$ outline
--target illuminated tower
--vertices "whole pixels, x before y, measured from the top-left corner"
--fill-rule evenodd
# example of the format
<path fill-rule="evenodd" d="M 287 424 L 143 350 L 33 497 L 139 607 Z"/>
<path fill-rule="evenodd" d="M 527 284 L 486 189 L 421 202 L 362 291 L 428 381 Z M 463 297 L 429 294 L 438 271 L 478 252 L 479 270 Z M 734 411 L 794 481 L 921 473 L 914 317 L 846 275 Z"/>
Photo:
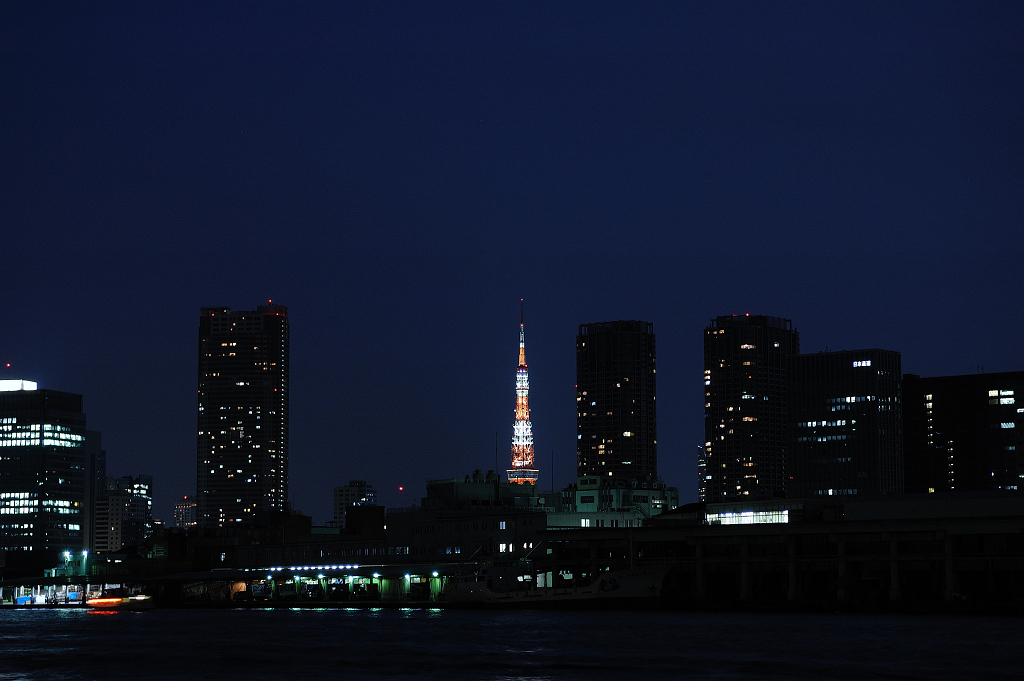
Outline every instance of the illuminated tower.
<path fill-rule="evenodd" d="M 536 485 L 540 472 L 534 468 L 534 451 L 532 429 L 528 400 L 529 390 L 528 368 L 525 359 L 525 343 L 523 317 L 521 312 L 519 356 L 516 378 L 516 400 L 515 417 L 511 451 L 512 468 L 507 470 L 508 480 L 512 483 Z"/>

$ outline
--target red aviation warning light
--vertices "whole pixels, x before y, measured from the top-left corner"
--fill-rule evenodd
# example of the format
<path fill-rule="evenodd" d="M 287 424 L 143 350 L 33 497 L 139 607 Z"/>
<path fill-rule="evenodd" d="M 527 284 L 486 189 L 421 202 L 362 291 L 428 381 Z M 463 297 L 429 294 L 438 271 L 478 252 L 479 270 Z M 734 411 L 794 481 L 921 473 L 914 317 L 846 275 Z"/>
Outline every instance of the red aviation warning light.
<path fill-rule="evenodd" d="M 524 316 L 521 306 L 520 342 L 519 347 L 519 360 L 516 375 L 516 403 L 511 452 L 511 468 L 507 470 L 508 480 L 511 483 L 536 485 L 540 473 L 534 466 L 535 460 L 532 427 L 528 402 L 529 390 L 528 370 L 525 357 Z"/>

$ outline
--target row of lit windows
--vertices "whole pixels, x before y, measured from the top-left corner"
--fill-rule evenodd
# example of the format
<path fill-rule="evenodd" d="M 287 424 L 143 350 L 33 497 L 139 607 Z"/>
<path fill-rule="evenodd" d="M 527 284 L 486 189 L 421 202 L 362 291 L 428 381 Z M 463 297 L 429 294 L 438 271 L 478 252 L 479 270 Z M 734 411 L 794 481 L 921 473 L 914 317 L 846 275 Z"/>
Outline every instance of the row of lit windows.
<path fill-rule="evenodd" d="M 828 427 L 843 426 L 847 425 L 846 420 L 837 420 L 835 421 L 818 421 L 802 422 L 795 424 L 799 427 L 817 427 L 821 426 Z"/>
<path fill-rule="evenodd" d="M 74 441 L 45 438 L 42 439 L 36 438 L 24 440 L 10 440 L 6 439 L 0 433 L 0 447 L 44 446 L 51 447 L 74 448 L 81 447 L 81 436 L 71 436 L 79 439 Z"/>
<path fill-rule="evenodd" d="M 754 511 L 732 512 L 708 513 L 706 517 L 709 524 L 719 524 L 723 525 L 746 524 L 779 523 L 789 523 L 788 510 L 778 510 L 774 511 Z"/>

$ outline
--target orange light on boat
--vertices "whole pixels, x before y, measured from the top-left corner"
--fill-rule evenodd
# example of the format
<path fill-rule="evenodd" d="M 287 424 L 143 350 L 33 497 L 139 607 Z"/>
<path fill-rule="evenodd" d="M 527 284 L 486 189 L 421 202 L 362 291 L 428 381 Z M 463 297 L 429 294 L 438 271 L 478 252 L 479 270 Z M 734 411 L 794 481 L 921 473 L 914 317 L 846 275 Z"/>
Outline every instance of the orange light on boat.
<path fill-rule="evenodd" d="M 100 598 L 90 599 L 87 601 L 87 605 L 107 605 L 121 603 L 123 599 L 120 597 L 112 597 L 110 598 Z"/>

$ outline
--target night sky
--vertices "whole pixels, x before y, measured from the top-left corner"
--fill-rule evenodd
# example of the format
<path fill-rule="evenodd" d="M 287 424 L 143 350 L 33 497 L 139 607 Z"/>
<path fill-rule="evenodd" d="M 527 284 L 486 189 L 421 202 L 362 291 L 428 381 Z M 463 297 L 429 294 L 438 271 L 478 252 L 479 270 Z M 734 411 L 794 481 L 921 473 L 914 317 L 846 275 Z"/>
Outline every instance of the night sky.
<path fill-rule="evenodd" d="M 696 500 L 696 456 L 703 439 L 702 331 L 714 315 L 750 312 L 792 318 L 804 351 L 877 347 L 902 351 L 904 371 L 928 375 L 1022 370 L 1022 222 L 1024 207 L 1024 3 L 863 2 L 463 3 L 68 3 L 0 3 L 0 292 L 0 366 L 4 377 L 37 380 L 42 387 L 84 394 L 89 427 L 102 431 L 110 474 L 154 474 L 156 516 L 170 520 L 173 501 L 195 490 L 198 313 L 203 305 L 249 310 L 269 299 L 288 307 L 291 326 L 291 498 L 319 524 L 330 519 L 333 486 L 368 479 L 387 506 L 418 504 L 426 481 L 495 467 L 507 467 L 512 429 L 520 299 L 524 297 L 533 425 L 543 488 L 569 483 L 575 474 L 575 336 L 579 323 L 625 319 L 651 320 L 657 333 L 659 473 L 689 501 Z"/>

